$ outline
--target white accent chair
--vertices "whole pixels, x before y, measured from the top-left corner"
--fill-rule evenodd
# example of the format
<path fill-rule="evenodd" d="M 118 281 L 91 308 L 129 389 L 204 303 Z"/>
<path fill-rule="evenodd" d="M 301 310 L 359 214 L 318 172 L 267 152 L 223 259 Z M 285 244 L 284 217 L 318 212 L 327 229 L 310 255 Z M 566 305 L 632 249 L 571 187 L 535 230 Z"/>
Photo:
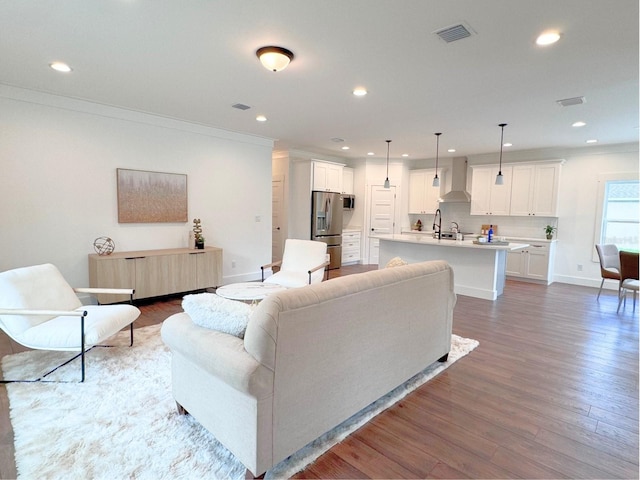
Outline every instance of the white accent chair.
<path fill-rule="evenodd" d="M 294 239 L 286 239 L 283 256 L 281 261 L 271 263 L 261 266 L 262 282 L 280 285 L 287 288 L 294 288 L 322 282 L 326 269 L 329 264 L 329 256 L 327 253 L 327 244 L 319 241 Z M 280 265 L 279 271 L 265 279 L 265 269 Z"/>
<path fill-rule="evenodd" d="M 127 304 L 101 305 L 83 305 L 76 293 L 129 294 L 132 298 L 134 289 L 71 288 L 57 268 L 52 263 L 10 270 L 0 273 L 0 328 L 11 338 L 18 343 L 31 349 L 80 352 L 65 364 L 81 355 L 81 383 L 85 378 L 85 351 L 100 344 L 126 326 L 130 327 L 131 346 L 133 343 L 133 322 L 141 313 L 135 306 Z M 45 377 L 60 366 L 56 367 L 36 380 L 2 380 L 0 383 L 10 383 L 16 381 L 44 381 Z"/>

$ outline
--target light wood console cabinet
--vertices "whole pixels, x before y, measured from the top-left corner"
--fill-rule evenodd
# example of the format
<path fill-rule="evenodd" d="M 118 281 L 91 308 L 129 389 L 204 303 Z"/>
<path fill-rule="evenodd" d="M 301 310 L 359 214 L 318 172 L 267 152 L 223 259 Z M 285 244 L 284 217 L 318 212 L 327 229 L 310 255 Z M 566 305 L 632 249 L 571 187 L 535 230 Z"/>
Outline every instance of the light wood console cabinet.
<path fill-rule="evenodd" d="M 135 288 L 134 299 L 139 299 L 204 289 L 221 285 L 222 281 L 222 249 L 215 247 L 206 247 L 202 250 L 194 250 L 186 248 L 119 252 L 104 256 L 89 254 L 89 281 L 91 287 L 112 288 Z M 127 295 L 98 295 L 98 302 L 103 303 L 115 303 L 129 300 Z"/>

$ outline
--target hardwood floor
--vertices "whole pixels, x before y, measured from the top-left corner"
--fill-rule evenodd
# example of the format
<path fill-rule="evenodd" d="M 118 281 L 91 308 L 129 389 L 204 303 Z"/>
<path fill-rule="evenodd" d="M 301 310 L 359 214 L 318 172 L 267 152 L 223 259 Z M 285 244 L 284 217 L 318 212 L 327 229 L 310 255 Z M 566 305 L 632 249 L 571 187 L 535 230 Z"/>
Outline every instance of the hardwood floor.
<path fill-rule="evenodd" d="M 616 293 L 607 289 L 596 302 L 597 289 L 560 284 L 548 286 L 508 281 L 503 295 L 495 302 L 460 296 L 454 312 L 454 333 L 479 340 L 481 345 L 469 355 L 383 413 L 326 453 L 295 478 L 638 478 L 639 431 L 638 406 L 638 308 L 633 313 L 631 301 L 618 315 Z M 12 431 L 5 388 L 0 388 L 0 478 L 16 477 Z M 162 322 L 168 315 L 180 310 L 180 297 L 140 305 L 143 314 L 136 323 L 141 326 Z M 0 356 L 23 349 L 0 334 Z M 367 270 L 366 265 L 330 271 L 331 277 Z"/>

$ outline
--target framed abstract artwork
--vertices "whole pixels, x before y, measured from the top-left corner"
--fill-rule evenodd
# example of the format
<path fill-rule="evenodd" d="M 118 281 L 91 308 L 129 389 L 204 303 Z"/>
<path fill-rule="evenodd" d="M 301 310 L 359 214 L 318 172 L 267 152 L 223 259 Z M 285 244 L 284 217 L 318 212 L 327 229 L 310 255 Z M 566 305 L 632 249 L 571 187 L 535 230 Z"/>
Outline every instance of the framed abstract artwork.
<path fill-rule="evenodd" d="M 166 223 L 187 222 L 188 215 L 187 206 L 187 175 L 126 169 L 117 169 L 118 223 Z"/>

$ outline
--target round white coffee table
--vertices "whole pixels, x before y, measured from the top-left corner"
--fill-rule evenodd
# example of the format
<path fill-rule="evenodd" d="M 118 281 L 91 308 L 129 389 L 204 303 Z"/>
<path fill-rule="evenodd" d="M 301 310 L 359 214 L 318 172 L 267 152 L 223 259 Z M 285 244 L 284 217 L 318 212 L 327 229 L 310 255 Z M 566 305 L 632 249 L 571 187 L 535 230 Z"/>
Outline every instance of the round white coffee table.
<path fill-rule="evenodd" d="M 256 282 L 242 282 L 227 285 L 217 288 L 215 293 L 221 297 L 233 300 L 248 301 L 258 301 L 263 299 L 270 294 L 286 290 L 286 288 L 275 284 Z"/>

